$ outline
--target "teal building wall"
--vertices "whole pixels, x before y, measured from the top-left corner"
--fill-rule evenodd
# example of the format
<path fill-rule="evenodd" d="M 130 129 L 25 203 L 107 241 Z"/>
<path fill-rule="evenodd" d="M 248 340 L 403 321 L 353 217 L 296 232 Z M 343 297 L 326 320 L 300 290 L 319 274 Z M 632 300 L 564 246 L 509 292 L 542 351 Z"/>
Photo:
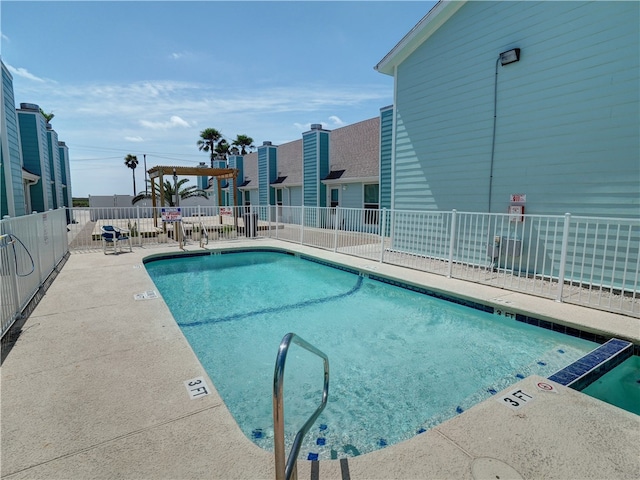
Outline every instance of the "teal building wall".
<path fill-rule="evenodd" d="M 329 174 L 329 131 L 323 130 L 319 124 L 314 124 L 311 131 L 303 133 L 303 206 L 327 207 L 327 201 L 326 185 L 319 181 Z"/>
<path fill-rule="evenodd" d="M 212 193 L 214 200 L 214 205 L 219 206 L 226 206 L 227 195 L 224 189 L 225 183 L 221 181 L 221 189 L 223 190 L 222 195 L 222 204 L 219 204 L 218 183 L 217 178 L 216 180 L 215 176 L 212 185 Z M 226 161 L 222 160 L 214 160 L 212 163 L 212 168 L 216 168 L 223 169 L 227 168 Z"/>
<path fill-rule="evenodd" d="M 393 105 L 380 109 L 380 160 L 379 164 L 380 168 L 379 172 L 380 198 L 380 208 L 391 209 L 392 187 L 392 178 L 391 174 L 392 170 L 393 124 Z"/>
<path fill-rule="evenodd" d="M 238 174 L 236 180 L 236 185 L 242 184 L 244 179 L 244 157 L 241 155 L 230 155 L 228 158 L 228 168 L 238 169 Z M 231 190 L 233 186 L 233 182 L 229 180 L 229 204 L 232 205 L 233 203 L 233 194 Z M 237 188 L 236 195 L 237 201 L 239 205 L 242 205 L 242 192 Z"/>
<path fill-rule="evenodd" d="M 52 173 L 50 168 L 46 124 L 46 120 L 39 111 L 37 105 L 31 104 L 21 104 L 21 108 L 17 110 L 23 163 L 25 169 L 34 174 L 40 176 L 40 181 L 30 187 L 32 208 L 34 211 L 43 212 L 53 208 L 53 191 L 51 183 Z"/>
<path fill-rule="evenodd" d="M 396 67 L 394 177 L 392 206 L 397 209 L 443 210 L 507 212 L 510 194 L 526 194 L 525 213 L 621 217 L 637 217 L 640 210 L 640 101 L 639 2 L 484 2 L 468 1 Z M 500 53 L 513 48 L 521 48 L 521 61 L 503 66 L 497 62 Z M 494 105 L 496 115 L 494 148 L 493 143 Z"/>
<path fill-rule="evenodd" d="M 202 175 L 204 176 L 198 176 L 197 179 L 197 185 L 198 189 L 205 190 L 208 188 L 209 177 L 206 175 Z M 198 167 L 205 168 L 209 168 L 209 166 L 204 162 L 200 162 L 198 166 Z"/>
<path fill-rule="evenodd" d="M 259 205 L 275 205 L 275 190 L 269 186 L 277 179 L 277 148 L 269 142 L 265 142 L 262 146 L 258 147 L 258 187 Z"/>
<path fill-rule="evenodd" d="M 7 215 L 14 216 L 26 215 L 26 207 L 24 185 L 22 178 L 22 163 L 17 116 L 16 112 L 12 76 L 4 64 L 0 62 L 2 86 L 0 105 L 0 217 Z"/>
<path fill-rule="evenodd" d="M 51 179 L 53 183 L 51 188 L 52 192 L 52 199 L 53 203 L 51 208 L 56 209 L 64 206 L 62 173 L 60 161 L 60 154 L 58 146 L 58 137 L 57 132 L 47 125 L 47 147 L 49 159 L 49 167 L 51 174 Z"/>
<path fill-rule="evenodd" d="M 69 150 L 65 142 L 59 140 L 58 144 L 58 148 L 63 186 L 63 203 L 65 207 L 73 207 L 73 202 L 71 180 L 70 162 L 69 155 Z M 71 223 L 73 220 L 71 216 L 71 211 L 67 209 L 66 217 L 67 215 L 67 223 Z"/>

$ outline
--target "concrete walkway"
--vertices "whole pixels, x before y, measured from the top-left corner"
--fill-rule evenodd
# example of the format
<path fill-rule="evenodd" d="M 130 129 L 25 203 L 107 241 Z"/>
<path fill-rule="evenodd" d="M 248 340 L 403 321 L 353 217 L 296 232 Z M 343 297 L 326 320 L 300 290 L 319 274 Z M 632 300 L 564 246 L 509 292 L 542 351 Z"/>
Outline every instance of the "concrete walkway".
<path fill-rule="evenodd" d="M 135 301 L 135 295 L 156 289 L 142 264 L 143 257 L 165 251 L 177 252 L 176 246 L 150 249 L 137 248 L 121 255 L 73 254 L 26 323 L 1 368 L 1 478 L 6 479 L 75 479 L 104 478 L 150 479 L 274 479 L 273 454 L 262 450 L 244 436 L 213 387 L 210 395 L 191 400 L 184 381 L 201 376 L 213 386 L 161 298 Z M 460 415 L 408 441 L 345 461 L 322 461 L 313 474 L 311 462 L 299 461 L 299 478 L 343 479 L 347 469 L 351 479 L 506 479 L 640 479 L 640 417 L 553 383 L 555 392 L 548 392 L 537 385 L 545 379 L 530 377 Z M 640 343 L 640 320 L 570 305 L 291 244 L 266 240 L 243 240 L 208 247 L 275 246 L 335 260 L 360 268 L 501 306 L 592 331 L 605 332 Z M 495 399 L 519 388 L 533 399 L 516 411 Z"/>

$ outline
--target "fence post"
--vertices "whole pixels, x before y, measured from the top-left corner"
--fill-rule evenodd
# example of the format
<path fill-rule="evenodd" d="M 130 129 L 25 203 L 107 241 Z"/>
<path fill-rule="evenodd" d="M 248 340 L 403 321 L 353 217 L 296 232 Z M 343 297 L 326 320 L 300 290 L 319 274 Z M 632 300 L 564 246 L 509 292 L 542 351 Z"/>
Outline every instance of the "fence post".
<path fill-rule="evenodd" d="M 565 213 L 565 217 L 563 231 L 562 243 L 561 256 L 559 268 L 558 281 L 558 291 L 556 299 L 557 302 L 562 302 L 563 292 L 565 277 L 567 255 L 568 243 L 569 230 L 571 218 L 571 213 Z"/>
<path fill-rule="evenodd" d="M 340 208 L 341 207 L 336 207 L 336 211 L 334 219 L 334 247 L 333 252 L 337 252 L 338 229 L 339 222 Z M 329 210 L 329 214 L 330 216 L 330 212 Z"/>
<path fill-rule="evenodd" d="M 135 225 L 136 225 L 137 240 L 138 246 L 142 246 L 142 235 L 141 231 L 140 214 L 140 206 L 136 204 L 136 221 Z M 131 236 L 131 231 L 130 234 Z"/>
<path fill-rule="evenodd" d="M 42 263 L 41 252 L 42 248 L 36 248 L 34 251 L 35 255 L 34 264 L 35 262 L 37 275 L 39 285 L 42 285 L 44 280 L 42 276 Z M 40 221 L 42 215 L 34 211 L 31 215 L 34 219 L 33 225 L 35 232 L 35 238 L 42 239 L 44 240 L 44 232 L 40 231 Z"/>
<path fill-rule="evenodd" d="M 449 254 L 447 276 L 450 279 L 452 275 L 452 268 L 454 252 L 455 243 L 456 227 L 457 211 L 455 208 L 452 212 L 451 228 L 450 239 Z"/>
<path fill-rule="evenodd" d="M 304 232 L 305 212 L 305 208 L 303 204 L 301 211 L 301 219 L 300 240 L 300 244 L 303 244 Z"/>
<path fill-rule="evenodd" d="M 386 227 L 386 217 L 387 211 L 386 207 L 382 209 L 382 216 L 380 230 L 380 247 L 381 249 L 379 262 L 384 264 L 384 247 Z"/>

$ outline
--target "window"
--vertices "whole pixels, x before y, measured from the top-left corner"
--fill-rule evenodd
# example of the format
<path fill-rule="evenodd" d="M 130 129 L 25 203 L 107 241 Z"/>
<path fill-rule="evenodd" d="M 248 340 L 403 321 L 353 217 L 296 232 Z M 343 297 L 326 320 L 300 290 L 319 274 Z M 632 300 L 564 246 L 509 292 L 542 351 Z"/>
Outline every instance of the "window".
<path fill-rule="evenodd" d="M 280 206 L 282 205 L 282 199 L 283 195 L 282 194 L 283 190 L 281 189 L 276 189 L 276 204 Z"/>
<path fill-rule="evenodd" d="M 370 225 L 378 225 L 379 207 L 379 184 L 364 184 L 364 206 L 365 212 L 364 219 L 364 223 Z"/>

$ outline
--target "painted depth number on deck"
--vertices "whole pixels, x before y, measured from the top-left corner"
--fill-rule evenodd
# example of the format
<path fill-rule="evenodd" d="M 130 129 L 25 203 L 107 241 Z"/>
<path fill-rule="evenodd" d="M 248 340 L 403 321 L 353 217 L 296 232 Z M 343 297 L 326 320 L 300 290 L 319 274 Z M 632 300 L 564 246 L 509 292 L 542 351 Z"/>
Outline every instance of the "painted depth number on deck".
<path fill-rule="evenodd" d="M 210 392 L 207 384 L 203 377 L 197 377 L 190 380 L 184 381 L 185 386 L 191 399 L 195 399 L 199 398 L 203 396 L 209 395 Z"/>
<path fill-rule="evenodd" d="M 515 389 L 502 396 L 496 399 L 497 401 L 513 409 L 519 409 L 534 400 L 534 397 L 531 395 L 526 393 L 520 389 Z"/>

